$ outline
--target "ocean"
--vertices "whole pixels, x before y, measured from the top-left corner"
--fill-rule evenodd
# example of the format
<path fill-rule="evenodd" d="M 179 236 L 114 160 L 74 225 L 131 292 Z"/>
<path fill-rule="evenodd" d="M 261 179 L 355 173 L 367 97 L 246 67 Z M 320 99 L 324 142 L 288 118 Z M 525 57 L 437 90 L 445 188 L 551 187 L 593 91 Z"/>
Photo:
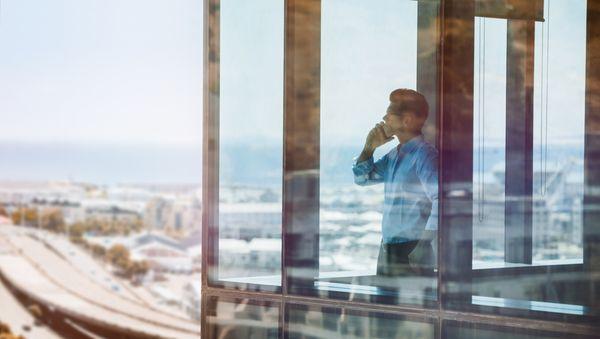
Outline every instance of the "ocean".
<path fill-rule="evenodd" d="M 202 145 L 111 144 L 50 143 L 16 142 L 0 142 L 0 181 L 34 181 L 67 180 L 105 185 L 120 184 L 200 184 L 202 176 Z M 282 146 L 274 143 L 255 143 L 249 142 L 241 144 L 223 145 L 221 151 L 221 184 L 252 185 L 260 181 L 260 185 L 277 186 L 281 185 L 282 168 Z M 344 184 L 353 182 L 351 167 L 353 159 L 360 151 L 360 145 L 334 145 L 321 148 L 321 184 Z M 548 164 L 558 164 L 568 158 L 583 159 L 583 147 L 570 145 L 550 145 L 548 155 Z M 495 165 L 504 161 L 504 151 L 502 147 L 487 147 L 484 173 L 492 169 Z M 534 163 L 539 161 L 539 147 L 534 152 Z"/>

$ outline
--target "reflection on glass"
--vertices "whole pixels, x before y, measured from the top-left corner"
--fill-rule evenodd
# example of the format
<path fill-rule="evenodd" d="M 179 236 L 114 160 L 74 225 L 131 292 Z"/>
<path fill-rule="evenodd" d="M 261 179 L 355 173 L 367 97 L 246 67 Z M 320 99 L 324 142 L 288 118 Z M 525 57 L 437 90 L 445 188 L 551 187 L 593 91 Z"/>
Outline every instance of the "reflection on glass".
<path fill-rule="evenodd" d="M 474 91 L 473 152 L 473 258 L 474 266 L 481 265 L 481 262 L 504 262 L 505 212 L 505 153 L 506 131 L 506 68 L 507 20 L 476 17 L 475 22 L 474 55 Z"/>
<path fill-rule="evenodd" d="M 414 338 L 422 339 L 435 338 L 435 328 L 433 323 L 424 321 L 410 320 L 402 316 L 372 312 L 358 312 L 335 308 L 315 308 L 299 305 L 292 305 L 287 312 L 287 329 L 289 338 L 298 339 L 361 338 Z"/>
<path fill-rule="evenodd" d="M 268 339 L 275 338 L 279 338 L 279 306 L 272 304 L 256 304 L 246 299 L 235 300 L 235 302 L 223 301 L 216 297 L 211 297 L 207 302 L 208 307 L 206 321 L 208 338 L 232 339 L 243 338 L 263 338 Z"/>
<path fill-rule="evenodd" d="M 444 321 L 443 326 L 443 337 L 450 339 L 501 339 L 501 338 L 528 339 L 565 338 L 565 333 L 555 333 L 549 331 L 533 330 L 527 330 L 514 327 L 507 327 L 488 325 L 476 324 L 468 322 L 448 321 Z M 585 339 L 592 339 L 594 336 L 581 335 L 579 334 L 575 337 Z"/>
<path fill-rule="evenodd" d="M 242 1 L 225 1 L 221 4 L 220 107 L 219 227 L 219 279 L 280 286 L 281 249 L 282 181 L 283 57 L 283 1 L 246 2 Z"/>
<path fill-rule="evenodd" d="M 586 21 L 586 0 L 566 0 L 547 2 L 545 9 L 546 22 L 536 22 L 535 53 L 534 117 L 533 188 L 533 261 L 564 260 L 581 260 L 583 256 L 582 229 L 584 175 L 585 91 Z"/>
<path fill-rule="evenodd" d="M 410 1 L 379 1 L 373 2 L 328 0 L 322 2 L 321 55 L 321 138 L 319 276 L 317 285 L 322 291 L 347 292 L 353 289 L 355 295 L 388 295 L 383 298 L 396 303 L 400 295 L 403 302 L 421 303 L 426 299 L 435 299 L 434 254 L 430 241 L 435 239 L 435 228 L 437 224 L 437 152 L 426 140 L 435 140 L 435 135 L 419 135 L 427 114 L 436 110 L 416 109 L 416 102 L 426 105 L 427 99 L 414 92 L 390 92 L 399 88 L 416 89 L 423 81 L 416 72 L 419 59 L 417 41 L 419 20 L 431 20 L 431 26 L 423 24 L 421 29 L 435 37 L 435 20 L 425 14 L 418 15 L 418 3 Z M 429 232 L 428 239 L 422 239 L 427 223 Z M 409 115 L 409 127 L 405 126 L 404 117 Z"/>
<path fill-rule="evenodd" d="M 473 211 L 473 304 L 580 315 L 591 301 L 586 296 L 586 276 L 583 261 L 584 126 L 585 122 L 586 0 L 544 1 L 544 22 L 535 22 L 527 20 L 475 18 L 475 73 Z"/>

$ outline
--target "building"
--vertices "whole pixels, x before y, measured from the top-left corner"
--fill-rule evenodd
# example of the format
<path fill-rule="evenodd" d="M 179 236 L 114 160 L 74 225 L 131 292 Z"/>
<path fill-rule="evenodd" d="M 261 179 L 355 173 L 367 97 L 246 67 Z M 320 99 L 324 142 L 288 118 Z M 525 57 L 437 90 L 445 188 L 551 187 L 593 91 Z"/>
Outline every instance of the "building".
<path fill-rule="evenodd" d="M 246 6 L 215 0 L 205 1 L 205 52 L 203 191 L 202 335 L 209 338 L 304 338 L 497 338 L 596 337 L 598 329 L 599 242 L 600 130 L 600 5 L 594 1 L 466 1 L 462 0 L 365 2 L 301 0 Z M 369 156 L 376 147 L 375 165 L 365 162 L 369 187 L 353 190 L 352 157 Z M 426 216 L 438 222 L 432 242 L 425 231 L 417 237 L 404 229 Z M 388 233 L 398 233 L 387 244 L 379 231 L 380 213 L 388 208 L 400 222 L 390 221 Z M 272 182 L 281 182 L 282 199 L 264 204 L 252 193 L 272 188 Z M 395 97 L 401 88 L 416 89 L 427 105 L 403 109 L 411 101 Z M 438 151 L 427 161 L 413 156 L 424 140 Z M 404 270 L 390 274 L 384 264 L 395 260 Z M 408 179 L 420 180 L 428 200 L 419 200 L 421 190 Z M 280 140 L 269 147 L 259 142 L 269 138 Z M 384 118 L 383 137 L 376 131 L 379 120 Z M 269 266 L 278 253 L 281 267 Z M 263 244 L 264 238 L 281 240 Z M 557 54 L 557 47 L 570 52 Z M 416 205 L 420 214 L 409 212 Z"/>

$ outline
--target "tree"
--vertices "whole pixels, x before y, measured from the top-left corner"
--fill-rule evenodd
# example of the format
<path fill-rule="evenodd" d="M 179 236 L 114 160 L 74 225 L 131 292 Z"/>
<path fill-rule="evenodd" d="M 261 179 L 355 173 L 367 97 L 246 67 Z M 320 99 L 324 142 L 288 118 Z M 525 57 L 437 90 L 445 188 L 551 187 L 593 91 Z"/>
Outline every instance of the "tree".
<path fill-rule="evenodd" d="M 50 209 L 52 210 L 45 211 L 42 215 L 42 219 L 41 224 L 42 228 L 46 229 L 53 232 L 60 233 L 64 233 L 66 230 L 66 226 L 62 212 L 60 209 Z"/>
<path fill-rule="evenodd" d="M 0 322 L 0 334 L 8 334 L 12 333 L 10 326 L 7 324 Z"/>
<path fill-rule="evenodd" d="M 120 244 L 115 244 L 107 251 L 106 256 L 107 260 L 114 265 L 123 270 L 126 270 L 130 264 L 130 254 L 128 249 L 124 245 Z"/>
<path fill-rule="evenodd" d="M 69 230 L 69 234 L 71 238 L 81 238 L 86 231 L 86 227 L 84 223 L 80 222 L 77 222 L 70 225 Z"/>
<path fill-rule="evenodd" d="M 12 333 L 12 331 L 9 325 L 4 323 L 0 322 L 0 339 L 24 339 L 24 337 L 22 336 L 18 336 Z"/>
<path fill-rule="evenodd" d="M 38 213 L 37 209 L 21 207 L 14 211 L 11 216 L 14 225 L 33 226 L 37 225 L 38 219 Z"/>
<path fill-rule="evenodd" d="M 92 244 L 91 247 L 91 249 L 93 256 L 100 257 L 104 257 L 106 254 L 107 253 L 105 248 L 101 245 L 96 244 Z"/>
<path fill-rule="evenodd" d="M 126 274 L 128 277 L 132 277 L 141 276 L 145 275 L 149 269 L 149 264 L 145 261 L 132 261 L 128 268 L 127 269 Z"/>

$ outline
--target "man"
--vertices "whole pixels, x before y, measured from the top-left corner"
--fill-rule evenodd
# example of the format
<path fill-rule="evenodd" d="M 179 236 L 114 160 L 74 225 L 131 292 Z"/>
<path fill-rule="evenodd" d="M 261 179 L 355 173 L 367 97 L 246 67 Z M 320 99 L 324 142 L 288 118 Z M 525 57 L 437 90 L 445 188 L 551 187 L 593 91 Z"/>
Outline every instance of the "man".
<path fill-rule="evenodd" d="M 384 184 L 384 202 L 382 226 L 382 239 L 377 266 L 377 276 L 432 275 L 435 260 L 432 247 L 432 240 L 436 238 L 438 218 L 438 159 L 437 150 L 423 139 L 422 128 L 427 118 L 429 106 L 423 95 L 411 89 L 396 89 L 389 96 L 390 103 L 382 123 L 376 124 L 368 134 L 363 150 L 353 166 L 355 184 L 359 185 Z M 376 162 L 372 158 L 376 148 L 392 140 L 395 136 L 400 144 Z"/>

